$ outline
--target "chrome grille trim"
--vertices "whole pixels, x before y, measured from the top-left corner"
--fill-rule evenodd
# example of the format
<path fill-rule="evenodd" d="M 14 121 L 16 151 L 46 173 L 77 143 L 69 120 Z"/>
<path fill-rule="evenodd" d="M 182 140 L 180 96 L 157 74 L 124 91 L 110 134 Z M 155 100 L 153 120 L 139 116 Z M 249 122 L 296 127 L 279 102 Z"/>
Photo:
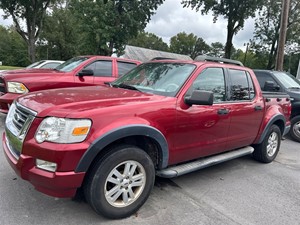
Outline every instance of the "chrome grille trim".
<path fill-rule="evenodd" d="M 6 121 L 6 125 L 7 127 L 13 135 L 23 142 L 29 128 L 37 113 L 15 102 L 15 106 L 12 112 L 10 109 Z"/>
<path fill-rule="evenodd" d="M 22 151 L 23 146 L 23 142 L 31 124 L 33 121 L 37 113 L 17 103 L 14 103 L 11 107 L 6 118 L 5 124 L 6 142 L 9 150 L 13 156 L 18 160 L 20 156 Z"/>

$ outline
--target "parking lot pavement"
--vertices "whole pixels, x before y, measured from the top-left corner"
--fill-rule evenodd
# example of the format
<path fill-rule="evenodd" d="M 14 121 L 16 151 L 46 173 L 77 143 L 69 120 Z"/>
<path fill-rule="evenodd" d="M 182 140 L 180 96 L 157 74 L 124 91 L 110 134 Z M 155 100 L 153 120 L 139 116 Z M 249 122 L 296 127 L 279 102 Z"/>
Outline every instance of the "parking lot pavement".
<path fill-rule="evenodd" d="M 66 225 L 77 224 L 120 224 L 124 225 L 131 224 L 168 224 L 172 225 L 191 224 L 211 224 L 215 225 L 234 224 L 283 225 L 281 224 L 300 225 L 299 213 L 300 209 L 300 144 L 287 138 L 282 144 L 280 152 L 275 161 L 270 164 L 264 164 L 256 162 L 249 156 L 227 162 L 186 175 L 173 179 L 157 179 L 155 186 L 147 202 L 134 216 L 121 220 L 108 220 L 94 213 L 87 203 L 79 200 L 61 199 L 49 197 L 38 192 L 27 182 L 18 177 L 10 167 L 5 158 L 3 153 L 0 153 L 0 225 L 59 224 Z M 0 115 L 0 132 L 3 132 L 4 115 Z"/>

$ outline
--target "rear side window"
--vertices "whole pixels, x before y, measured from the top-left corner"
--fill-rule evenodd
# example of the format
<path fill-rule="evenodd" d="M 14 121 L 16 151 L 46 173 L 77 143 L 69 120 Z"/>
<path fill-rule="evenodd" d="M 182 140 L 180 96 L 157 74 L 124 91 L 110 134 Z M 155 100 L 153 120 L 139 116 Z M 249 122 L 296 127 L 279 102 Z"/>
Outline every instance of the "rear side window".
<path fill-rule="evenodd" d="M 94 76 L 105 77 L 111 77 L 112 75 L 112 61 L 106 60 L 104 61 L 96 61 L 88 65 L 85 69 L 93 70 L 94 74 Z"/>
<path fill-rule="evenodd" d="M 118 76 L 120 77 L 127 73 L 129 71 L 137 66 L 135 63 L 131 63 L 125 62 L 117 61 L 118 72 Z"/>
<path fill-rule="evenodd" d="M 238 101 L 249 100 L 253 99 L 255 94 L 254 89 L 253 83 L 250 75 L 244 71 L 241 70 L 229 69 L 229 75 L 231 80 L 230 93 L 230 100 L 233 101 Z"/>

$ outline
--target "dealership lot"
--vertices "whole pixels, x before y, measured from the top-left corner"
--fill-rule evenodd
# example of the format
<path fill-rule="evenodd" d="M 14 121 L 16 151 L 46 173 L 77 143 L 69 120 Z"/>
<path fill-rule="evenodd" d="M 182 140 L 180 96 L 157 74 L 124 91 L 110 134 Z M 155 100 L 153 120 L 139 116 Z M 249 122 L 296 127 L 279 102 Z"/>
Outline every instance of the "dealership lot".
<path fill-rule="evenodd" d="M 282 142 L 281 150 L 275 161 L 270 164 L 264 164 L 256 162 L 249 156 L 227 162 L 193 173 L 173 179 L 157 179 L 156 184 L 146 204 L 141 208 L 137 214 L 126 219 L 114 221 L 106 219 L 96 214 L 82 199 L 76 200 L 51 198 L 38 192 L 27 182 L 18 177 L 10 167 L 3 154 L 0 154 L 0 224 L 18 224 L 22 225 L 29 224 L 131 224 L 209 224 L 293 224 L 300 224 L 299 214 L 300 210 L 300 144 L 288 138 Z M 5 116 L 0 115 L 0 131 L 2 135 Z"/>

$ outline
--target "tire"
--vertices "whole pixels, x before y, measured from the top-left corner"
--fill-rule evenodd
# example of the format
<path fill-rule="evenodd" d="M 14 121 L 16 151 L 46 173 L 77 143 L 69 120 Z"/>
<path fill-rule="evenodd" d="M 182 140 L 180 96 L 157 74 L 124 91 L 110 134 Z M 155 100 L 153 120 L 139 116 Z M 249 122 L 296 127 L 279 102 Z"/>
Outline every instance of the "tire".
<path fill-rule="evenodd" d="M 278 153 L 280 147 L 281 141 L 281 132 L 278 126 L 276 125 L 272 125 L 266 135 L 264 139 L 260 144 L 253 146 L 254 147 L 253 158 L 257 160 L 258 161 L 265 163 L 269 163 L 273 161 L 276 157 Z"/>
<path fill-rule="evenodd" d="M 154 184 L 155 176 L 155 171 L 153 163 L 148 154 L 141 149 L 134 146 L 123 145 L 121 146 L 115 147 L 107 154 L 95 163 L 85 182 L 84 190 L 84 194 L 87 201 L 96 212 L 108 218 L 115 219 L 125 218 L 135 213 L 145 202 L 149 196 Z"/>
<path fill-rule="evenodd" d="M 295 141 L 300 142 L 300 116 L 297 116 L 291 119 L 291 128 L 289 134 L 290 132 L 290 135 Z"/>

